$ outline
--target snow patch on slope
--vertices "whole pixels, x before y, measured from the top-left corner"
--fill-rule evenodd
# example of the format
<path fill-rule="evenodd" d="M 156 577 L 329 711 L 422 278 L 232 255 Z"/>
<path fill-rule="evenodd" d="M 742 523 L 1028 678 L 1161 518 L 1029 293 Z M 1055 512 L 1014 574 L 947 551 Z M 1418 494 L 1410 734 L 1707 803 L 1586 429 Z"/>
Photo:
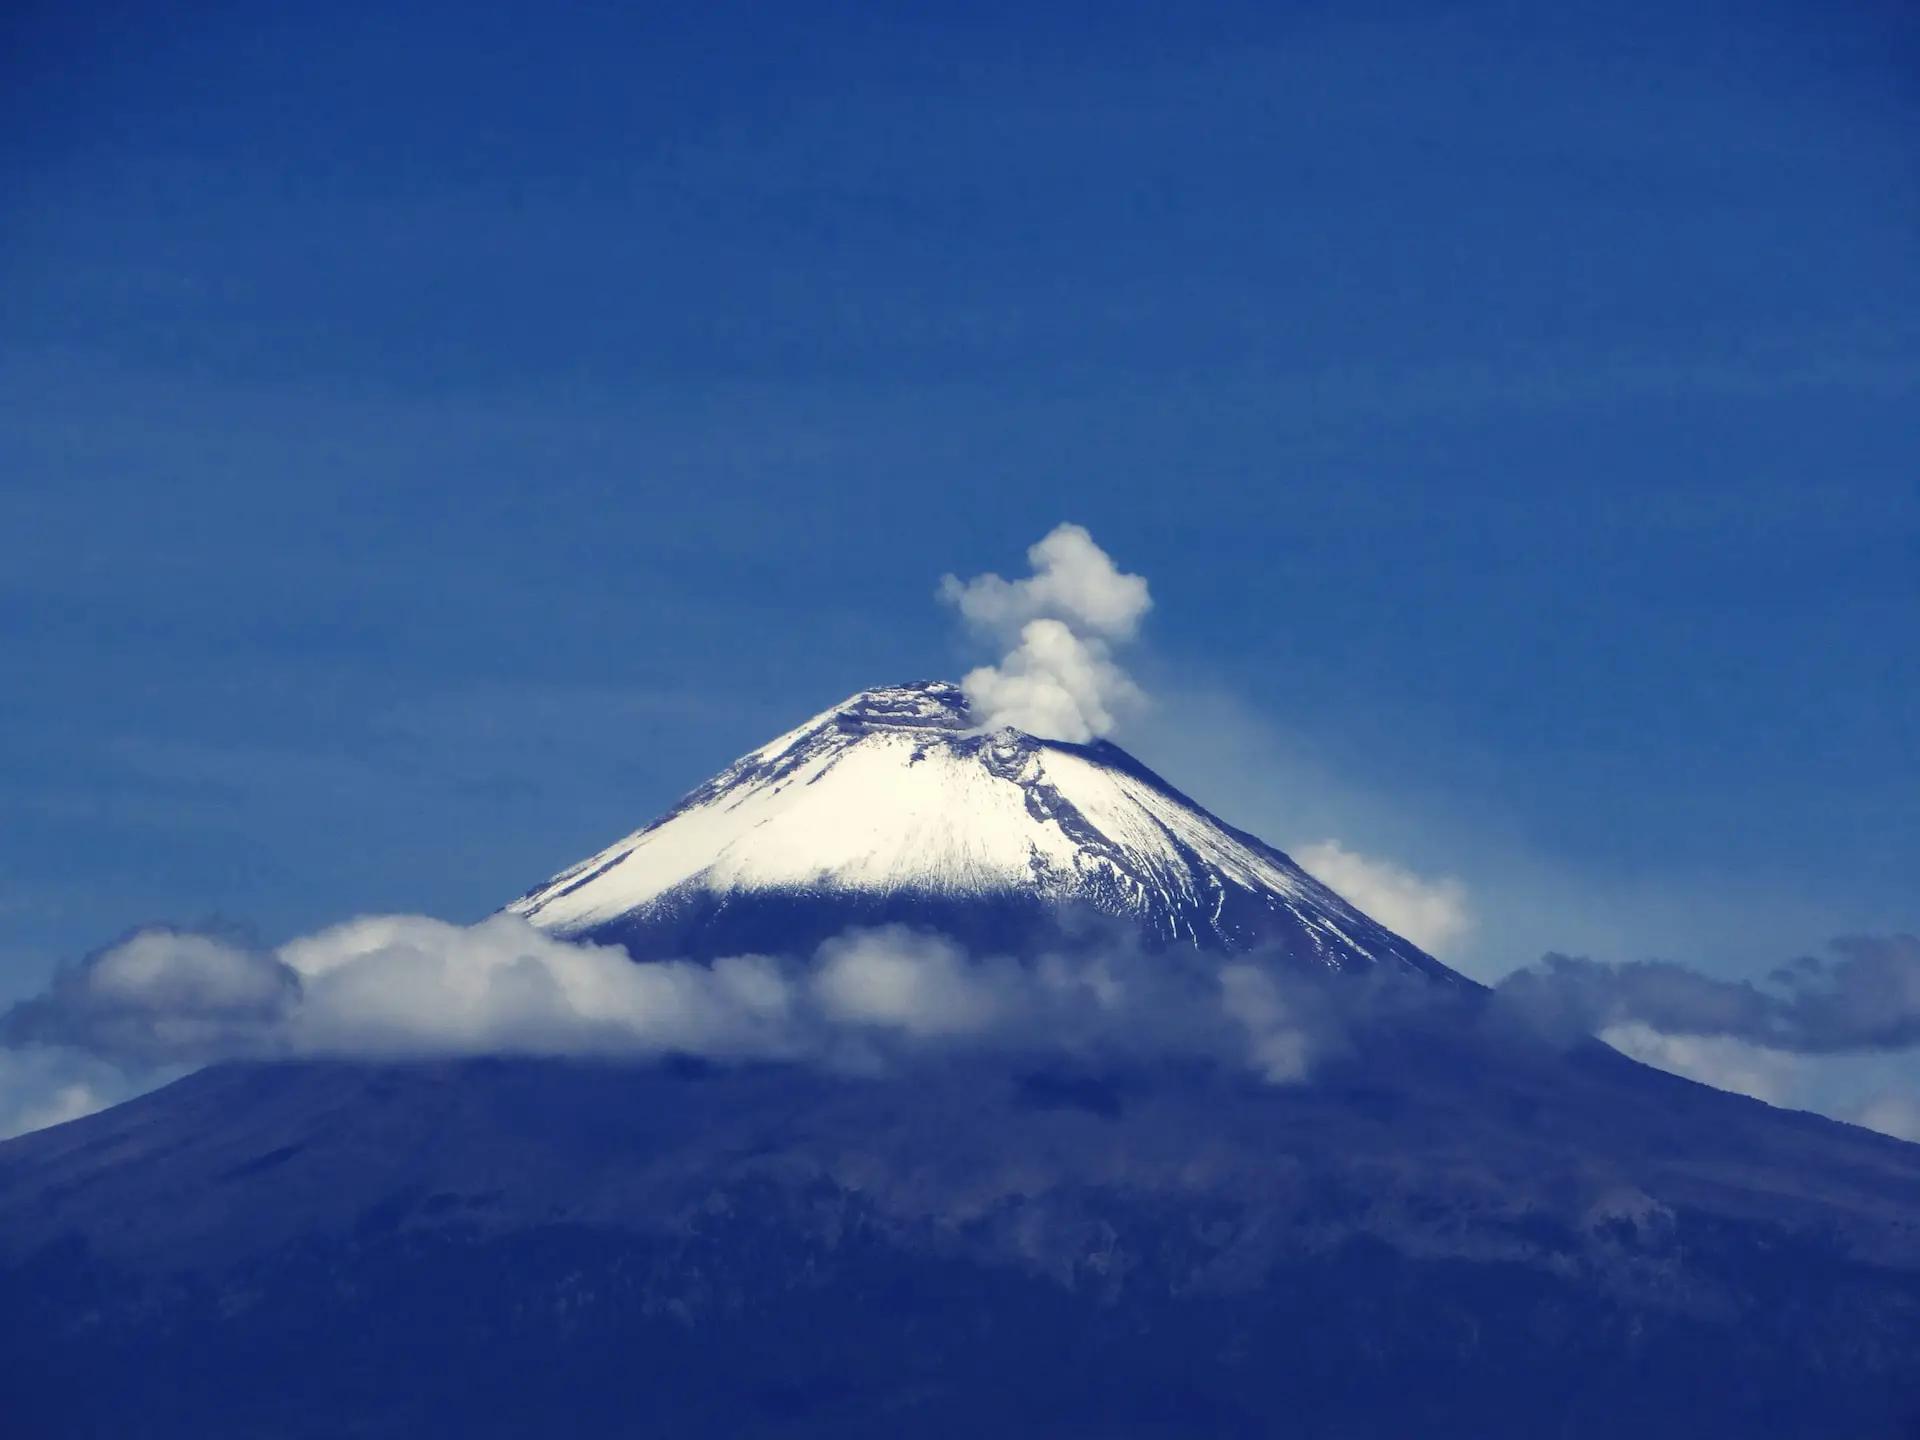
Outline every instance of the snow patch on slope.
<path fill-rule="evenodd" d="M 1135 922 L 1152 940 L 1247 950 L 1281 937 L 1300 957 L 1334 970 L 1391 958 L 1419 969 L 1438 968 L 1429 958 L 1360 913 L 1277 851 L 1224 825 L 1109 744 L 1083 746 L 975 726 L 962 688 L 943 682 L 922 682 L 861 692 L 743 757 L 659 819 L 563 872 L 506 908 L 558 935 L 613 938 L 698 897 L 725 908 L 768 896 L 992 903 L 1003 898 L 1083 907 Z"/>

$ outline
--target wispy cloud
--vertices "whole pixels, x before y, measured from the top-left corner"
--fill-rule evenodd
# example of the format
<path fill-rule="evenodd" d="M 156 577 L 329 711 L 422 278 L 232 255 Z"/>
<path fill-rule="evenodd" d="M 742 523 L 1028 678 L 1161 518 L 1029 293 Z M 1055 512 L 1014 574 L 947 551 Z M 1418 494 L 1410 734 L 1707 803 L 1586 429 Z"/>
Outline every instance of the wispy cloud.
<path fill-rule="evenodd" d="M 99 1111 L 174 1077 L 177 1071 L 144 1065 L 125 1067 L 93 1054 L 67 1047 L 29 1045 L 15 1048 L 0 1044 L 0 1140 L 57 1124 Z"/>
<path fill-rule="evenodd" d="M 1638 1020 L 1603 1027 L 1598 1038 L 1638 1061 L 1718 1088 L 1776 1104 L 1785 1103 L 1797 1090 L 1803 1079 L 1804 1058 L 1728 1036 L 1666 1033 Z"/>
<path fill-rule="evenodd" d="M 1474 927 L 1465 886 L 1457 878 L 1426 878 L 1396 864 L 1349 850 L 1337 840 L 1328 839 L 1293 850 L 1292 857 L 1306 870 L 1376 920 L 1436 955 L 1450 954 Z"/>
<path fill-rule="evenodd" d="M 1861 1126 L 1902 1139 L 1920 1143 L 1920 1095 L 1889 1092 L 1883 1092 L 1870 1097 L 1843 1117 Z"/>
<path fill-rule="evenodd" d="M 1448 877 L 1461 884 L 1472 928 L 1440 954 L 1475 978 L 1489 984 L 1555 950 L 1624 959 L 1664 953 L 1697 957 L 1709 972 L 1739 974 L 1751 956 L 1812 948 L 1855 924 L 1890 930 L 1908 927 L 1898 904 L 1868 907 L 1843 887 L 1756 885 L 1751 874 L 1693 856 L 1648 853 L 1660 863 L 1625 866 L 1579 857 L 1556 838 L 1546 841 L 1491 789 L 1479 789 L 1463 804 L 1460 777 L 1443 767 L 1395 772 L 1390 782 L 1367 781 L 1365 759 L 1245 702 L 1221 681 L 1196 681 L 1185 664 L 1157 654 L 1138 667 L 1155 704 L 1128 722 L 1127 748 L 1225 820 L 1280 845 L 1299 861 L 1332 836 L 1342 850 L 1391 861 L 1426 878 Z"/>

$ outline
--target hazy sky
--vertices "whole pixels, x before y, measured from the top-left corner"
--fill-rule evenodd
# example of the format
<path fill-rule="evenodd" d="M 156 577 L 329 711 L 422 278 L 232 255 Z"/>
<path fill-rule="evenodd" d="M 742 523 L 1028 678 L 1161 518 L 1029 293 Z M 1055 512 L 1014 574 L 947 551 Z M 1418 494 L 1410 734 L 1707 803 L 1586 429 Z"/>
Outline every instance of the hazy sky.
<path fill-rule="evenodd" d="M 1920 24 L 1897 4 L 1418 4 L 864 7 L 66 5 L 11 7 L 0 48 L 0 1001 L 136 922 L 227 917 L 273 939 L 371 909 L 474 918 L 648 817 L 732 757 L 861 685 L 959 671 L 976 658 L 933 593 L 942 572 L 1018 571 L 1025 547 L 1060 520 L 1079 521 L 1155 594 L 1134 664 L 1156 705 L 1119 738 L 1202 801 L 1285 846 L 1327 841 L 1462 885 L 1477 921 L 1460 963 L 1490 976 L 1552 948 L 1757 974 L 1840 933 L 1920 928 Z"/>

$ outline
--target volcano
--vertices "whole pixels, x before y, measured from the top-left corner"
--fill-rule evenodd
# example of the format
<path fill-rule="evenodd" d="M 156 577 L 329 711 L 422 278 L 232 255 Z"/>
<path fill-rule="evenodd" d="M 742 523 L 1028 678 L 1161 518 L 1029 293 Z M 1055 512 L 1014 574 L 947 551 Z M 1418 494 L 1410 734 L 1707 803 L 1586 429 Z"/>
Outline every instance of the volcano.
<path fill-rule="evenodd" d="M 1410 942 L 1377 924 L 1264 841 L 1222 823 L 1114 744 L 1080 745 L 976 726 L 959 687 L 943 681 L 865 690 L 739 759 L 651 824 L 559 873 L 506 908 L 558 936 L 620 944 L 638 958 L 800 950 L 856 924 L 902 923 L 933 928 L 978 948 L 1020 954 L 1077 943 L 1112 943 L 1118 932 L 1139 943 L 1232 952 L 1277 949 L 1310 968 L 1352 972 L 1384 967 L 1457 983 L 1459 977 Z"/>
<path fill-rule="evenodd" d="M 875 1069 L 790 1061 L 337 1058 L 219 1063 L 122 1106 L 0 1145 L 0 1432 L 10 1436 L 1152 1436 L 1499 1437 L 1892 1436 L 1920 1430 L 1920 1147 L 1649 1070 L 1593 1040 L 1566 1041 L 1518 1027 L 1492 997 L 1314 880 L 1278 850 L 1221 822 L 1113 745 L 1070 745 L 975 725 L 956 686 L 928 682 L 862 692 L 748 754 L 655 821 L 532 889 L 505 909 L 557 937 L 626 946 L 636 962 L 759 954 L 802 965 L 824 939 L 876 925 L 940 932 L 1001 967 L 1107 947 L 1204 977 L 1257 958 L 1297 977 L 1342 1028 L 1303 1081 L 1284 1085 L 1197 1052 L 932 1049 Z"/>

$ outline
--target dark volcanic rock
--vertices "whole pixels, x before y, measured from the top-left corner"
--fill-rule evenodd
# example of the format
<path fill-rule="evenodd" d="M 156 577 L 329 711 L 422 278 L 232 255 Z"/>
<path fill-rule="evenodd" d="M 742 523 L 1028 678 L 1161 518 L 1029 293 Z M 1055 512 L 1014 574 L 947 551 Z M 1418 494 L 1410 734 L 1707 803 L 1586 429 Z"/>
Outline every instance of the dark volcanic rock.
<path fill-rule="evenodd" d="M 1280 1089 L 1202 1067 L 1102 1072 L 969 1060 L 873 1079 L 769 1067 L 615 1066 L 527 1060 L 382 1067 L 331 1064 L 217 1067 L 105 1114 L 0 1146 L 0 1315 L 8 1340 L 0 1407 L 22 1435 L 1219 1434 L 1561 1436 L 1888 1436 L 1920 1409 L 1920 1147 L 1707 1090 L 1593 1048 L 1556 1055 L 1414 1029 L 1371 1035 L 1310 1085 Z"/>

